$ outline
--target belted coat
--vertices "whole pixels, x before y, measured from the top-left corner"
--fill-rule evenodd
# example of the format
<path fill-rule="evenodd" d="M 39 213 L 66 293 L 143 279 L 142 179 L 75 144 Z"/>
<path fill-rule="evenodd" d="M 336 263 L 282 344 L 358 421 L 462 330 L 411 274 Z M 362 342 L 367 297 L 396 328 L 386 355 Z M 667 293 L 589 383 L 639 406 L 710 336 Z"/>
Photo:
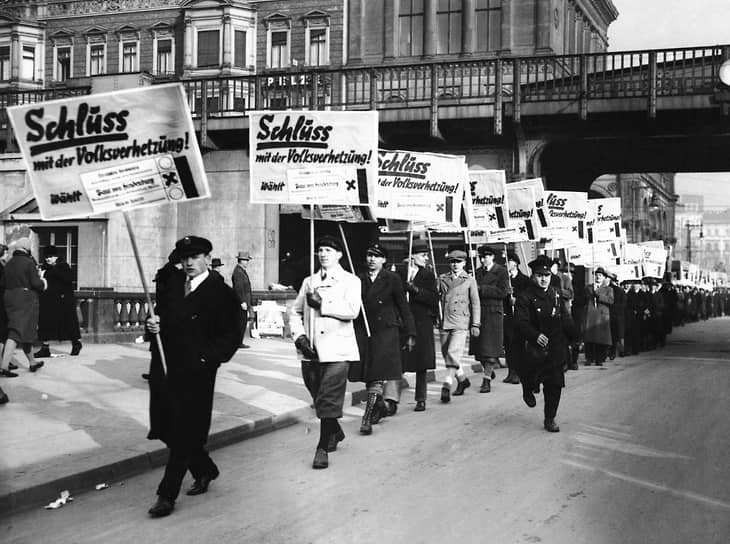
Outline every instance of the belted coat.
<path fill-rule="evenodd" d="M 396 273 L 381 269 L 372 282 L 367 273 L 360 273 L 362 303 L 367 317 L 371 336 L 368 339 L 362 315 L 355 321 L 355 329 L 360 355 L 360 361 L 350 365 L 349 380 L 363 382 L 400 379 L 402 375 L 401 354 L 401 337 L 406 336 L 417 336 L 413 317 L 405 297 L 402 280 Z"/>
<path fill-rule="evenodd" d="M 469 330 L 472 325 L 481 325 L 481 308 L 478 288 L 475 279 L 463 270 L 456 278 L 451 272 L 439 275 L 439 290 L 443 311 L 442 322 L 440 328 L 444 330 Z"/>

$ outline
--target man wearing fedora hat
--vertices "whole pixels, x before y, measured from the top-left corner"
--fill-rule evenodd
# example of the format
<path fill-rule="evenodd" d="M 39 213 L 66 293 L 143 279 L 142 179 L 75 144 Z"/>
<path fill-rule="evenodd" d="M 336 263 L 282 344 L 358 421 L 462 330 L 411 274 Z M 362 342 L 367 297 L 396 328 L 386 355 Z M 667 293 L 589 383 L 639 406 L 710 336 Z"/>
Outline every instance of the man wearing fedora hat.
<path fill-rule="evenodd" d="M 166 470 L 157 490 L 158 500 L 148 512 L 153 517 L 167 516 L 172 512 L 185 474 L 190 471 L 194 479 L 193 486 L 185 493 L 192 496 L 205 493 L 212 480 L 219 476 L 219 470 L 205 449 L 211 422 L 216 375 L 218 367 L 232 358 L 241 342 L 243 316 L 237 297 L 231 288 L 211 275 L 209 271 L 211 244 L 209 240 L 196 236 L 186 236 L 177 242 L 175 247 L 176 255 L 181 259 L 186 278 L 183 282 L 171 281 L 156 306 L 156 315 L 149 317 L 146 323 L 147 331 L 152 334 L 159 334 L 166 363 L 166 373 L 155 341 L 151 342 L 150 389 L 150 430 L 147 439 L 160 439 L 168 446 L 169 454 Z"/>
<path fill-rule="evenodd" d="M 252 292 L 250 279 L 247 272 L 247 267 L 251 258 L 249 251 L 239 251 L 237 258 L 237 263 L 232 274 L 232 284 L 234 291 L 239 299 L 240 305 L 244 313 L 243 330 L 243 338 L 245 338 L 245 334 L 248 323 L 248 319 L 252 304 Z M 245 349 L 251 347 L 242 342 L 239 347 Z"/>
<path fill-rule="evenodd" d="M 448 372 L 441 389 L 441 401 L 445 403 L 449 402 L 451 398 L 451 388 L 455 376 L 457 380 L 457 388 L 454 394 L 461 395 L 470 384 L 460 363 L 469 332 L 473 338 L 479 336 L 480 330 L 480 300 L 478 288 L 475 279 L 464 270 L 467 254 L 464 250 L 453 249 L 446 255 L 451 271 L 439 276 L 439 289 L 443 311 L 440 333 L 441 350 Z"/>

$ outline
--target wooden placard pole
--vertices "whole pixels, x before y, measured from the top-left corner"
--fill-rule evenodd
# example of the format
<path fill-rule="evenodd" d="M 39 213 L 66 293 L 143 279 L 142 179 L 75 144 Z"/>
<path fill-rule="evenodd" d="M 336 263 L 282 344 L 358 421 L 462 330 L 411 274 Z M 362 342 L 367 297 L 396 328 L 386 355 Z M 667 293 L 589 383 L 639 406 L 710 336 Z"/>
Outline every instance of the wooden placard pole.
<path fill-rule="evenodd" d="M 137 244 L 130 217 L 128 211 L 123 211 L 123 214 L 128 232 L 138 270 L 149 310 L 150 317 L 155 317 L 154 309 L 143 270 Z M 159 333 L 155 333 L 155 337 L 164 374 L 167 375 L 167 366 L 161 338 Z"/>
<path fill-rule="evenodd" d="M 341 223 L 338 223 L 338 227 L 342 238 L 351 273 L 355 274 L 355 271 L 349 248 L 344 232 L 344 230 Z M 360 305 L 367 336 L 368 338 L 372 336 L 371 335 L 369 324 L 363 302 L 361 299 Z"/>
<path fill-rule="evenodd" d="M 310 283 L 310 292 L 313 292 L 312 284 L 314 276 L 315 244 L 315 225 L 314 220 L 315 206 L 311 204 L 310 209 Z M 314 336 L 315 320 L 314 309 L 310 307 L 309 318 L 309 334 L 311 342 L 314 342 Z"/>
<path fill-rule="evenodd" d="M 405 277 L 406 281 L 408 281 L 410 273 L 411 262 L 412 258 L 413 238 L 413 234 L 412 223 L 411 228 L 409 234 L 409 243 L 408 256 L 406 264 L 406 268 Z M 409 303 L 410 301 L 410 294 L 406 290 L 406 298 Z"/>
<path fill-rule="evenodd" d="M 436 264 L 433 247 L 430 231 L 426 230 L 427 237 L 430 253 L 431 260 L 433 267 L 434 276 L 438 279 Z M 443 312 L 441 298 L 439 293 L 438 300 L 439 323 L 441 323 L 443 319 Z"/>

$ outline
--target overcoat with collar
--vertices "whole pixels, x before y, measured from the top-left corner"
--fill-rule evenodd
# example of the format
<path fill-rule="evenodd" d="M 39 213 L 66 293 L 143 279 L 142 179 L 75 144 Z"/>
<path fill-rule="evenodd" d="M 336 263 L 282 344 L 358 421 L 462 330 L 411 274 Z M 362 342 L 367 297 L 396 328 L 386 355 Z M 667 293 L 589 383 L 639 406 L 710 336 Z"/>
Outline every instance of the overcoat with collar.
<path fill-rule="evenodd" d="M 438 299 L 437 281 L 433 271 L 420 266 L 412 280 L 413 287 L 407 294 L 408 304 L 414 319 L 416 334 L 416 345 L 412 351 L 402 350 L 402 356 L 403 372 L 416 372 L 422 370 L 435 369 L 435 357 L 434 326 L 438 313 L 437 307 Z M 408 266 L 400 267 L 400 274 L 405 286 L 407 283 Z"/>
<path fill-rule="evenodd" d="M 532 281 L 530 286 L 517 297 L 515 308 L 515 325 L 518 338 L 533 347 L 538 347 L 537 338 L 541 333 L 548 337 L 547 357 L 540 362 L 530 357 L 527 350 L 521 362 L 520 373 L 531 373 L 536 376 L 537 382 L 565 387 L 563 364 L 566 360 L 568 340 L 573 338 L 575 333 L 572 319 L 561 298 L 561 294 L 553 287 L 544 290 Z"/>
<path fill-rule="evenodd" d="M 614 302 L 612 287 L 606 285 L 602 285 L 596 290 L 592 284 L 585 287 L 586 296 L 588 301 L 586 312 L 584 334 L 584 342 L 610 346 L 612 343 L 610 324 L 610 307 Z"/>
<path fill-rule="evenodd" d="M 439 275 L 439 290 L 442 302 L 443 316 L 441 330 L 469 330 L 472 325 L 481 325 L 481 310 L 479 293 L 475 279 L 463 270 L 456 278 L 451 272 Z"/>
<path fill-rule="evenodd" d="M 413 316 L 406 300 L 401 278 L 395 273 L 382 268 L 372 283 L 366 272 L 359 274 L 362 286 L 361 295 L 371 334 L 368 339 L 362 315 L 356 320 L 355 327 L 360 355 L 360 362 L 350 366 L 349 380 L 366 382 L 381 380 L 393 380 L 402 378 L 401 351 L 401 336 L 417 336 Z"/>
<path fill-rule="evenodd" d="M 323 280 L 321 270 L 304 280 L 294 303 L 289 311 L 289 322 L 292 338 L 296 340 L 301 334 L 306 334 L 312 344 L 316 349 L 321 363 L 351 361 L 357 361 L 360 357 L 352 321 L 360 314 L 361 300 L 360 279 L 337 265 L 328 271 Z M 314 289 L 322 298 L 320 309 L 313 309 L 307 304 L 306 294 Z M 314 331 L 310 330 L 310 315 L 314 311 Z M 298 358 L 303 359 L 302 354 L 298 351 Z"/>
<path fill-rule="evenodd" d="M 247 271 L 237 264 L 236 265 L 232 273 L 232 285 L 237 297 L 238 297 L 239 303 L 246 303 L 248 307 L 248 311 L 252 311 L 252 289 L 250 279 Z"/>
<path fill-rule="evenodd" d="M 185 444 L 197 446 L 205 444 L 210 427 L 216 374 L 219 366 L 232 358 L 241 343 L 243 313 L 235 293 L 224 283 L 209 274 L 188 296 L 184 294 L 185 275 L 174 273 L 166 280 L 163 293 L 158 293 L 156 312 L 160 318 L 160 332 L 167 368 L 167 376 L 163 372 L 156 341 L 152 338 L 150 347 L 152 354 L 149 383 L 150 391 L 150 426 L 149 439 L 161 439 L 172 447 Z"/>
<path fill-rule="evenodd" d="M 475 277 L 479 292 L 481 312 L 481 327 L 479 337 L 474 338 L 472 349 L 473 353 L 477 359 L 498 358 L 503 354 L 504 299 L 508 296 L 509 288 L 507 268 L 495 262 L 489 270 L 484 267 L 477 268 Z"/>

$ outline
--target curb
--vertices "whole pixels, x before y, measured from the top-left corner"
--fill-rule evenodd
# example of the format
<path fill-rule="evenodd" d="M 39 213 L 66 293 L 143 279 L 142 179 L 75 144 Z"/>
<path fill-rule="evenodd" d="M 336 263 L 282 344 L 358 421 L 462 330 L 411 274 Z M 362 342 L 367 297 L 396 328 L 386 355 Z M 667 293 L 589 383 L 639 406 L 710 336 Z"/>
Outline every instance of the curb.
<path fill-rule="evenodd" d="M 116 483 L 142 473 L 165 465 L 167 461 L 167 447 L 162 447 L 149 452 L 134 455 L 125 459 L 59 478 L 0 496 L 0 519 L 34 508 L 41 507 L 55 499 L 61 490 L 69 489 L 72 496 L 94 490 L 98 482 Z M 207 443 L 208 450 L 212 451 L 298 423 L 311 414 L 311 406 L 273 416 L 265 417 L 246 424 L 224 429 L 210 434 Z M 361 389 L 346 394 L 345 405 L 356 406 L 367 400 L 367 390 Z M 427 371 L 427 382 L 432 382 L 442 379 L 446 372 L 445 369 Z M 481 371 L 482 367 L 478 362 L 470 365 L 462 365 L 474 372 Z"/>

